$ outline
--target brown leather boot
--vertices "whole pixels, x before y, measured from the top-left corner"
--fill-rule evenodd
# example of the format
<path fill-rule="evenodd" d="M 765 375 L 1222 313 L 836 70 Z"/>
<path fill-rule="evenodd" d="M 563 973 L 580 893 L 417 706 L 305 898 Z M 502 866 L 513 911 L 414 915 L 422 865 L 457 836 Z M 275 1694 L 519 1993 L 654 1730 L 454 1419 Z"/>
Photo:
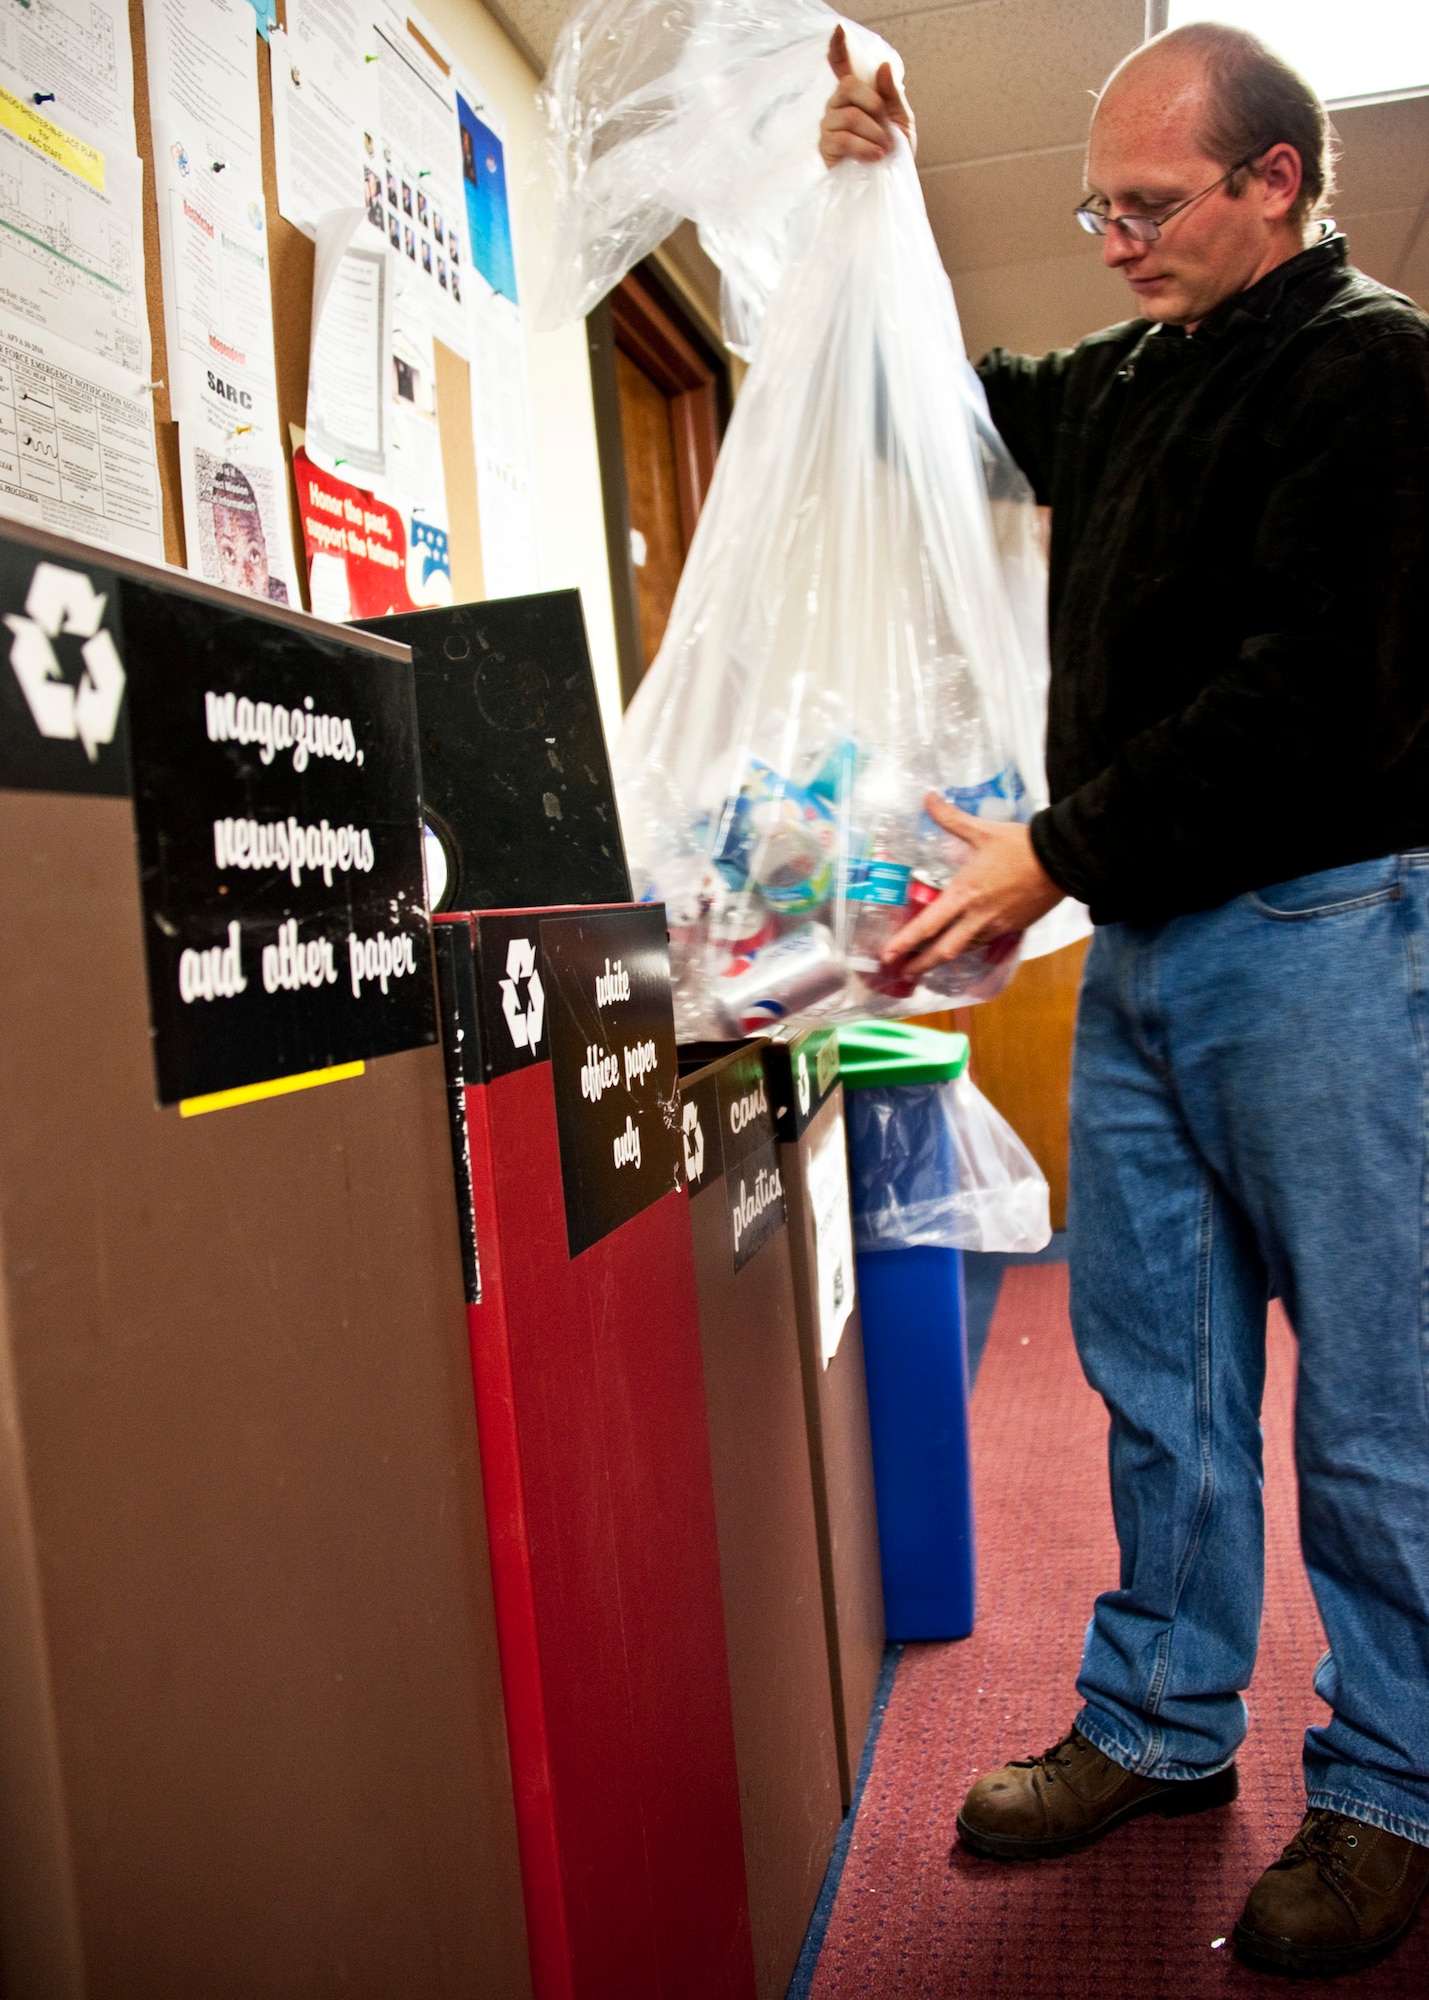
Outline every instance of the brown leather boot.
<path fill-rule="evenodd" d="M 1294 1839 L 1254 1886 L 1233 1935 L 1238 1956 L 1257 1969 L 1294 1974 L 1330 1976 L 1362 1969 L 1389 1951 L 1406 1934 L 1429 1884 L 1429 1848 L 1327 1809 L 1311 1807 Z"/>
<path fill-rule="evenodd" d="M 1124 1822 L 1146 1812 L 1174 1818 L 1230 1803 L 1239 1794 L 1235 1764 L 1205 1778 L 1182 1781 L 1157 1780 L 1125 1771 L 1074 1730 L 1040 1757 L 1016 1760 L 979 1778 L 969 1791 L 956 1822 L 960 1843 L 978 1855 L 1007 1860 L 1052 1858 L 1086 1848 Z"/>

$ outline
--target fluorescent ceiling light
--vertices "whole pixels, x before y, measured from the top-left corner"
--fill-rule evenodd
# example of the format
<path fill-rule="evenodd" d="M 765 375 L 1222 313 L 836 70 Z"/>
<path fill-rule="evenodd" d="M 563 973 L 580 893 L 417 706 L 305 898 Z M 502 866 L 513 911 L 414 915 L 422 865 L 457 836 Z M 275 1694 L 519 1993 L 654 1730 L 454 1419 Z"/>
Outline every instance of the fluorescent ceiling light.
<path fill-rule="evenodd" d="M 1327 103 L 1429 92 L 1429 4 L 1424 0 L 1218 0 L 1169 0 L 1168 26 L 1209 19 L 1227 22 L 1254 32 L 1302 73 Z"/>

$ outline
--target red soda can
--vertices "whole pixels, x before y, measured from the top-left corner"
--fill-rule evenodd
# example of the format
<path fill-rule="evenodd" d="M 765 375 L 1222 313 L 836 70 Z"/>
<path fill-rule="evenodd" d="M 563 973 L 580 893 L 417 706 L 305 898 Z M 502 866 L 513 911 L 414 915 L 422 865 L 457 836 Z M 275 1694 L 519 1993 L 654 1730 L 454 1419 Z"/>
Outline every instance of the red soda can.
<path fill-rule="evenodd" d="M 943 889 L 927 875 L 914 872 L 909 881 L 902 917 L 902 923 L 909 922 L 936 901 Z M 874 991 L 891 998 L 906 998 L 914 992 L 919 982 L 902 976 L 896 963 L 869 976 L 867 982 Z"/>
<path fill-rule="evenodd" d="M 712 953 L 716 958 L 749 956 L 776 937 L 776 925 L 773 915 L 757 894 L 745 892 L 732 896 L 723 907 L 710 916 L 707 934 Z"/>

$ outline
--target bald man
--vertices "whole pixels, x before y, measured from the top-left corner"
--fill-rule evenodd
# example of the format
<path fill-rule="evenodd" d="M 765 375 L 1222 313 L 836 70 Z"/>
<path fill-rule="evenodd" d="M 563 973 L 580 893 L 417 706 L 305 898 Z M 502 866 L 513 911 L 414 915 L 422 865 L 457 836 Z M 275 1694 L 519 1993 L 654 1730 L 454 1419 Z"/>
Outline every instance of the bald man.
<path fill-rule="evenodd" d="M 1319 218 L 1331 185 L 1325 114 L 1308 85 L 1252 36 L 1203 23 L 1152 40 L 1113 73 L 1094 110 L 1079 219 L 1132 290 L 1136 317 L 1039 360 L 992 351 L 979 366 L 995 423 L 1051 516 L 1049 806 L 1024 829 L 929 806 L 973 851 L 951 888 L 889 948 L 911 973 L 956 955 L 970 939 L 1023 927 L 1068 893 L 1089 903 L 1096 927 L 1083 978 L 1074 1061 L 1068 1230 L 1073 1325 L 1086 1376 L 1107 1402 L 1120 1581 L 1097 1600 L 1085 1642 L 1074 1727 L 1054 1746 L 980 1778 L 957 1818 L 962 1846 L 1004 1860 L 1068 1855 L 1140 1814 L 1187 1815 L 1231 1802 L 1263 1604 L 1260 1402 L 1268 1293 L 1282 1297 L 1299 1341 L 1296 1434 L 1302 1549 L 1330 1646 L 1313 1679 L 1330 1715 L 1305 1734 L 1306 1817 L 1281 1857 L 1253 1887 L 1234 1936 L 1240 1955 L 1264 1970 L 1332 1975 L 1365 1966 L 1405 1936 L 1429 1881 L 1429 504 L 1429 320 L 1348 265 L 1346 240 Z M 851 76 L 840 33 L 821 145 L 826 162 L 881 159 L 912 123 L 885 68 L 872 86 Z"/>

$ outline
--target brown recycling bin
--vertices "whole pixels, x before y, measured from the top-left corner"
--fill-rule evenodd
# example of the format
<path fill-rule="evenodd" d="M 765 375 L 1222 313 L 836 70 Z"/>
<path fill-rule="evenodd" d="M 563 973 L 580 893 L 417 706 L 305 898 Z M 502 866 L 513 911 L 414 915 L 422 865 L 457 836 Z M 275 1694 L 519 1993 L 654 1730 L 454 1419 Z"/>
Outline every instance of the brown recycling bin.
<path fill-rule="evenodd" d="M 24 2000 L 211 2000 L 219 1996 L 522 1997 L 530 1986 L 478 1461 L 442 1059 L 436 1045 L 388 1055 L 347 1080 L 191 1117 L 157 1105 L 124 708 L 91 703 L 91 744 L 70 730 L 54 678 L 41 734 L 12 682 L 0 692 L 0 1476 L 0 1989 Z M 32 570 L 44 554 L 84 617 L 90 578 L 109 607 L 137 566 L 8 531 L 0 556 L 1 609 L 44 626 Z M 249 605 L 261 646 L 318 643 L 390 676 L 410 672 L 401 649 Z M 240 600 L 150 570 L 146 589 L 224 618 Z M 95 655 L 98 696 L 119 687 L 108 641 Z M 169 676 L 198 675 L 203 633 L 192 652 L 160 663 Z M 126 618 L 119 632 L 132 689 L 140 623 Z"/>
<path fill-rule="evenodd" d="M 763 1055 L 789 1219 L 789 1234 L 824 1598 L 827 1650 L 835 1716 L 843 1804 L 850 1805 L 880 1672 L 885 1635 L 875 1497 L 861 1326 L 855 1284 L 843 1111 L 836 1032 L 816 1027 L 764 1043 Z"/>
<path fill-rule="evenodd" d="M 697 1048 L 681 1050 L 683 1140 L 690 1204 L 750 1910 L 759 2000 L 779 2000 L 789 1986 L 841 1818 L 840 1774 L 824 1623 L 820 1557 L 782 1174 L 758 1043 L 722 1053 Z"/>

